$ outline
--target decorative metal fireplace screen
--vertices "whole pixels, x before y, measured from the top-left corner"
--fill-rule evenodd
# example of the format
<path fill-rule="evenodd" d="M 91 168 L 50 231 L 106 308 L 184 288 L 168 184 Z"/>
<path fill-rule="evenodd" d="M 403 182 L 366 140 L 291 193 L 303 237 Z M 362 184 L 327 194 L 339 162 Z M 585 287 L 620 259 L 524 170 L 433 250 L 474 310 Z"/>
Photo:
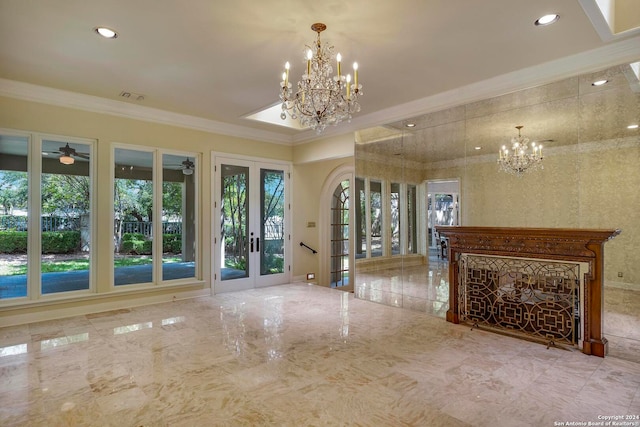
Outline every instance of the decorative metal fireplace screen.
<path fill-rule="evenodd" d="M 459 310 L 462 321 L 471 323 L 475 326 L 484 326 L 501 329 L 511 333 L 524 334 L 529 337 L 554 345 L 557 343 L 577 345 L 580 338 L 580 264 L 565 262 L 461 254 L 459 261 Z"/>

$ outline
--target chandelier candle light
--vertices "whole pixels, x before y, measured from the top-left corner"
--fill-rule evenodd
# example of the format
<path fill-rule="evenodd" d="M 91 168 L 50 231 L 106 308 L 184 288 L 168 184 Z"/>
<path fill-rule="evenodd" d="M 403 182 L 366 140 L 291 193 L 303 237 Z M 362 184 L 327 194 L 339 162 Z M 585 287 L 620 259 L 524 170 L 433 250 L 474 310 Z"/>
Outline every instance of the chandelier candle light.
<path fill-rule="evenodd" d="M 315 23 L 310 28 L 317 33 L 317 40 L 313 49 L 307 45 L 306 56 L 306 72 L 297 84 L 297 91 L 293 91 L 289 78 L 290 64 L 286 63 L 282 78 L 280 99 L 282 100 L 282 108 L 281 119 L 285 120 L 288 114 L 294 120 L 299 119 L 302 126 L 312 128 L 319 134 L 329 125 L 336 125 L 344 120 L 350 121 L 353 114 L 361 110 L 357 99 L 362 93 L 362 87 L 358 82 L 358 64 L 354 62 L 353 67 L 353 82 L 350 74 L 343 75 L 341 66 L 342 58 L 339 52 L 335 57 L 337 68 L 337 74 L 333 76 L 333 46 L 322 45 L 319 34 L 326 29 L 326 25 L 321 23 Z"/>
<path fill-rule="evenodd" d="M 529 170 L 534 170 L 538 168 L 543 169 L 542 160 L 543 160 L 542 151 L 542 145 L 538 145 L 534 142 L 531 143 L 531 152 L 529 152 L 529 138 L 522 136 L 521 134 L 522 124 L 516 127 L 518 130 L 518 136 L 512 138 L 511 142 L 512 146 L 510 151 L 504 145 L 499 152 L 498 164 L 501 171 L 517 175 L 519 177 Z"/>

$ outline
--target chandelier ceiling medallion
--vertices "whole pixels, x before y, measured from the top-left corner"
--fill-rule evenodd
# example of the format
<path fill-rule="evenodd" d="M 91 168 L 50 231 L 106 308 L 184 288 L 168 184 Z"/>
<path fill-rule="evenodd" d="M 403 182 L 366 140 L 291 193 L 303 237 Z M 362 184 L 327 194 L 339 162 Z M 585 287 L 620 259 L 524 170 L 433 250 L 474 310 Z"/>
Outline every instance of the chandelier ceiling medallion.
<path fill-rule="evenodd" d="M 531 143 L 531 150 L 529 150 L 529 138 L 521 135 L 521 130 L 524 126 L 520 125 L 515 128 L 518 129 L 518 136 L 511 139 L 511 152 L 507 147 L 503 145 L 499 152 L 498 164 L 501 171 L 517 175 L 519 177 L 523 175 L 526 171 L 533 170 L 538 168 L 543 169 L 542 160 L 543 160 L 542 151 L 542 145 L 538 145 L 534 142 Z"/>
<path fill-rule="evenodd" d="M 317 39 L 313 48 L 308 46 L 306 50 L 306 72 L 298 83 L 295 92 L 289 80 L 290 62 L 285 63 L 285 71 L 282 77 L 280 98 L 282 102 L 282 108 L 281 119 L 285 120 L 288 114 L 294 120 L 299 119 L 301 126 L 310 127 L 320 133 L 329 125 L 336 125 L 344 120 L 350 121 L 353 114 L 361 110 L 357 98 L 362 95 L 362 87 L 358 81 L 358 64 L 354 62 L 353 67 L 353 82 L 350 74 L 343 75 L 341 67 L 342 58 L 339 52 L 334 58 L 333 51 L 333 46 L 322 45 L 319 34 L 326 29 L 326 25 L 321 23 L 315 23 L 310 28 L 317 33 Z M 337 74 L 332 76 L 334 59 L 337 67 Z"/>

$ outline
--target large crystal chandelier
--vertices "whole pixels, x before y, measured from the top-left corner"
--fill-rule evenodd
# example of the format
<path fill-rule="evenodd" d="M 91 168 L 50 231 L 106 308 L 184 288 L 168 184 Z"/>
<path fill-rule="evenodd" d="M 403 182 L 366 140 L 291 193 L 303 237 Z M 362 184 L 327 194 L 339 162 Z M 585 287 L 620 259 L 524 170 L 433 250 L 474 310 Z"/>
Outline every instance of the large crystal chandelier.
<path fill-rule="evenodd" d="M 358 63 L 353 63 L 353 82 L 350 74 L 343 75 L 341 67 L 341 56 L 338 52 L 335 58 L 338 73 L 332 76 L 334 59 L 333 46 L 322 45 L 319 34 L 326 29 L 326 25 L 321 23 L 315 23 L 310 28 L 317 33 L 317 40 L 313 49 L 307 45 L 306 54 L 306 72 L 297 84 L 297 90 L 293 91 L 289 78 L 290 63 L 286 63 L 281 84 L 280 98 L 282 102 L 282 110 L 281 117 L 284 121 L 288 114 L 294 120 L 299 119 L 301 126 L 310 127 L 320 133 L 329 125 L 336 125 L 344 120 L 350 121 L 352 114 L 356 113 L 361 109 L 357 99 L 362 93 L 361 86 L 358 82 Z"/>
<path fill-rule="evenodd" d="M 512 144 L 511 151 L 504 145 L 499 152 L 498 165 L 502 171 L 520 176 L 529 170 L 534 170 L 538 168 L 543 169 L 542 160 L 543 160 L 542 151 L 542 145 L 538 145 L 534 142 L 531 143 L 531 152 L 529 152 L 529 138 L 525 137 L 521 135 L 521 129 L 524 127 L 520 125 L 515 127 L 518 129 L 518 136 L 512 138 L 511 143 Z"/>

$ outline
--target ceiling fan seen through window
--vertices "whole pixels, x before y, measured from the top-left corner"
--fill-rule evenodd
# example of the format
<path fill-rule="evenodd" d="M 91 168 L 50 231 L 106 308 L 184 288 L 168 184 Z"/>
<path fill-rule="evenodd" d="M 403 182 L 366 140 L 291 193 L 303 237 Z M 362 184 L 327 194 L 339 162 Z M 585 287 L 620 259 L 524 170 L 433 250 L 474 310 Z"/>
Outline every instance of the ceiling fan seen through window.
<path fill-rule="evenodd" d="M 58 148 L 58 150 L 50 152 L 52 154 L 60 154 L 59 160 L 61 164 L 67 165 L 71 165 L 75 163 L 76 158 L 89 159 L 89 153 L 79 152 L 74 148 L 69 145 L 67 142 L 66 145 Z"/>
<path fill-rule="evenodd" d="M 183 175 L 192 175 L 194 172 L 195 165 L 193 161 L 192 161 L 187 156 L 186 160 L 182 161 L 180 165 L 170 166 L 168 167 L 174 167 L 178 170 L 182 170 Z"/>

